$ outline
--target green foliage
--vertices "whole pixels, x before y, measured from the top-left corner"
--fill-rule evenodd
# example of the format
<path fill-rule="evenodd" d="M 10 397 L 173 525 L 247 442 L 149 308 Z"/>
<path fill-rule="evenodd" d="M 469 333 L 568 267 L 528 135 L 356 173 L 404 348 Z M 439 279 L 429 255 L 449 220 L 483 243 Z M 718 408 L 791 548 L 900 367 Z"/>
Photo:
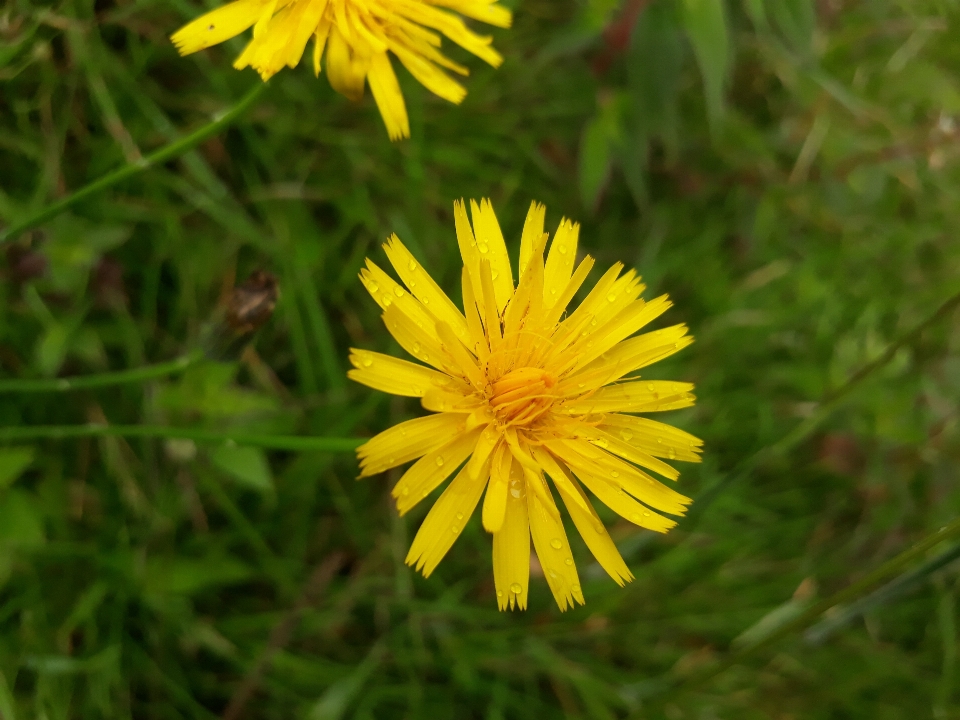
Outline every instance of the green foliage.
<path fill-rule="evenodd" d="M 652 296 L 669 291 L 675 304 L 664 323 L 688 322 L 698 342 L 645 375 L 697 382 L 698 406 L 667 418 L 706 439 L 704 464 L 683 467 L 678 490 L 702 498 L 750 454 L 779 440 L 816 409 L 816 402 L 959 289 L 960 114 L 960 6 L 945 0 L 790 0 L 603 2 L 523 0 L 511 31 L 492 31 L 506 63 L 496 72 L 452 50 L 472 71 L 461 107 L 433 98 L 401 71 L 414 138 L 390 145 L 370 97 L 353 105 L 304 66 L 277 74 L 256 106 L 230 129 L 183 156 L 93 197 L 1 249 L 0 266 L 0 374 L 37 379 L 135 367 L 180 356 L 196 346 L 225 289 L 260 268 L 278 276 L 281 300 L 251 350 L 233 364 L 202 363 L 175 379 L 58 394 L 2 395 L 0 426 L 98 422 L 167 424 L 260 432 L 366 436 L 421 412 L 417 404 L 349 384 L 342 375 L 349 346 L 397 352 L 356 277 L 365 256 L 385 265 L 379 245 L 394 230 L 454 297 L 460 278 L 451 207 L 453 198 L 491 196 L 514 254 L 530 199 L 546 202 L 551 230 L 563 214 L 583 222 L 582 245 L 604 267 L 617 260 L 639 269 Z M 793 452 L 718 493 L 701 515 L 664 537 L 650 537 L 604 515 L 637 580 L 621 590 L 575 545 L 587 605 L 560 615 L 535 569 L 527 614 L 496 612 L 488 537 L 475 517 L 433 576 L 426 581 L 401 562 L 426 507 L 398 519 L 388 497 L 397 474 L 360 480 L 351 456 L 194 447 L 193 443 L 93 438 L 0 448 L 0 714 L 4 718 L 210 718 L 246 692 L 244 718 L 843 718 L 960 717 L 956 684 L 956 563 L 931 570 L 814 646 L 797 637 L 654 710 L 650 700 L 664 672 L 695 670 L 733 645 L 763 636 L 814 600 L 841 588 L 958 514 L 960 335 L 952 315 L 902 351 Z M 203 9 L 196 3 L 153 0 L 11 0 L 0 11 L 0 220 L 5 225 L 202 125 L 237 102 L 259 79 L 230 67 L 242 40 L 180 59 L 166 36 Z M 319 571 L 339 552 L 343 568 L 328 578 Z"/>

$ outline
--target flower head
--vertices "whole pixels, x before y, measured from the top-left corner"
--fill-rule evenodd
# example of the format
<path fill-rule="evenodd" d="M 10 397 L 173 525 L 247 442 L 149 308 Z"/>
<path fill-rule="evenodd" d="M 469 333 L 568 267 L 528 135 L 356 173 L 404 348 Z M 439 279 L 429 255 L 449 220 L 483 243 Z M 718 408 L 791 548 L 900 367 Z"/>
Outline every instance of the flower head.
<path fill-rule="evenodd" d="M 312 37 L 314 74 L 320 75 L 323 53 L 329 81 L 334 90 L 356 101 L 363 97 L 365 81 L 369 85 L 392 140 L 410 136 L 404 100 L 388 52 L 393 53 L 420 83 L 437 95 L 458 105 L 467 91 L 443 69 L 465 76 L 469 70 L 438 51 L 444 36 L 497 68 L 503 59 L 491 46 L 492 38 L 478 35 L 469 29 L 457 14 L 500 27 L 510 27 L 512 14 L 493 0 L 235 0 L 187 24 L 170 37 L 183 56 L 216 45 L 253 27 L 253 37 L 233 65 L 238 69 L 253 66 L 265 81 L 284 67 L 296 67 Z"/>
<path fill-rule="evenodd" d="M 661 458 L 698 462 L 701 441 L 681 430 L 637 415 L 693 405 L 692 384 L 641 380 L 633 373 L 691 344 L 685 324 L 633 336 L 672 305 L 665 296 L 644 302 L 641 279 L 618 263 L 605 273 L 574 311 L 567 308 L 595 263 L 588 255 L 575 267 L 579 226 L 562 219 L 545 260 L 544 207 L 533 202 L 522 231 L 517 285 L 492 205 L 471 201 L 472 227 L 462 201 L 454 204 L 456 230 L 463 263 L 463 313 L 442 291 L 394 234 L 383 247 L 403 286 L 368 259 L 360 280 L 383 310 L 383 320 L 396 341 L 422 365 L 366 350 L 351 350 L 351 379 L 388 393 L 421 398 L 423 407 L 434 414 L 400 423 L 372 438 L 357 451 L 364 477 L 416 460 L 391 491 L 403 515 L 456 473 L 422 523 L 405 561 L 429 576 L 452 545 L 483 496 L 482 525 L 493 537 L 493 566 L 499 609 L 527 607 L 531 537 L 547 582 L 561 610 L 584 602 L 576 567 L 553 492 L 559 494 L 577 530 L 600 564 L 620 586 L 633 578 L 583 488 L 634 525 L 664 533 L 677 523 L 663 514 L 682 515 L 690 500 L 652 477 L 648 470 L 675 481 L 679 473 Z"/>

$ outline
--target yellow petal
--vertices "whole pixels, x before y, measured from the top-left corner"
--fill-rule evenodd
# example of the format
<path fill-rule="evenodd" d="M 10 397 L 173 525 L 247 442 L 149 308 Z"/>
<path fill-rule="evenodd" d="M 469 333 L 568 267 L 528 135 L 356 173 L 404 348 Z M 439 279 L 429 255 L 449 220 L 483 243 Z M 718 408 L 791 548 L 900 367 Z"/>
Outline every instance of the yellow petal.
<path fill-rule="evenodd" d="M 315 76 L 319 76 L 321 69 L 321 58 L 328 38 L 331 25 L 330 20 L 324 19 L 319 23 L 314 36 L 313 64 Z"/>
<path fill-rule="evenodd" d="M 491 476 L 487 488 L 482 513 L 482 521 L 485 530 L 490 533 L 497 533 L 503 525 L 507 502 L 507 496 L 513 459 L 505 443 L 501 443 L 497 448 L 493 456 L 491 464 Z"/>
<path fill-rule="evenodd" d="M 361 281 L 369 293 L 381 308 L 386 309 L 391 306 L 395 306 L 417 326 L 432 336 L 435 341 L 439 341 L 434 328 L 435 322 L 434 318 L 419 301 L 372 261 L 367 259 L 365 268 L 361 269 L 360 276 Z"/>
<path fill-rule="evenodd" d="M 387 129 L 389 138 L 394 141 L 410 136 L 409 122 L 403 96 L 387 52 L 373 54 L 367 79 L 372 93 Z"/>
<path fill-rule="evenodd" d="M 620 412 L 657 412 L 688 407 L 694 404 L 695 396 L 691 394 L 694 386 L 689 383 L 666 381 L 638 381 L 603 387 L 587 398 L 564 402 L 559 411 L 571 414 L 586 414 Z"/>
<path fill-rule="evenodd" d="M 558 289 L 547 285 L 545 279 L 544 293 L 553 296 L 556 289 L 558 293 L 550 304 L 549 310 L 544 313 L 544 325 L 550 327 L 557 323 L 568 305 L 587 277 L 594 264 L 594 258 L 586 256 L 565 286 Z"/>
<path fill-rule="evenodd" d="M 391 42 L 390 48 L 406 68 L 419 82 L 436 95 L 458 105 L 466 95 L 466 90 L 430 61 L 395 42 Z"/>
<path fill-rule="evenodd" d="M 478 299 L 477 293 L 481 290 L 480 265 L 480 257 L 476 241 L 466 210 L 463 200 L 456 200 L 454 204 L 454 214 L 456 234 L 465 272 L 469 278 L 474 300 Z M 467 306 L 467 301 L 465 296 L 465 313 L 469 314 L 470 310 Z M 464 290 L 466 294 L 466 285 Z"/>
<path fill-rule="evenodd" d="M 476 430 L 462 435 L 448 443 L 426 454 L 407 470 L 393 489 L 392 494 L 396 500 L 399 513 L 403 516 L 452 474 L 469 455 L 475 447 L 480 431 Z"/>
<path fill-rule="evenodd" d="M 450 442 L 458 436 L 464 434 L 465 414 L 440 413 L 405 421 L 380 433 L 369 440 L 357 450 L 362 472 L 360 477 L 367 477 L 376 474 L 418 458 Z"/>
<path fill-rule="evenodd" d="M 454 375 L 457 371 L 449 357 L 444 352 L 440 343 L 433 334 L 420 327 L 406 315 L 402 311 L 397 305 L 390 305 L 385 310 L 382 316 L 385 324 L 389 332 L 406 351 L 419 360 L 447 373 Z"/>
<path fill-rule="evenodd" d="M 350 362 L 356 368 L 348 372 L 348 376 L 355 381 L 390 394 L 412 397 L 422 397 L 427 390 L 448 384 L 448 376 L 420 365 L 387 355 L 370 351 L 351 349 Z"/>
<path fill-rule="evenodd" d="M 449 8 L 467 17 L 484 22 L 488 24 L 503 28 L 509 28 L 512 23 L 511 11 L 493 2 L 470 0 L 431 0 L 432 4 Z"/>
<path fill-rule="evenodd" d="M 563 217 L 554 236 L 546 262 L 544 276 L 544 306 L 550 309 L 557 301 L 560 294 L 570 281 L 576 258 L 579 231 L 580 226 Z"/>
<path fill-rule="evenodd" d="M 479 205 L 471 199 L 471 214 L 479 258 L 488 260 L 490 264 L 497 309 L 501 312 L 514 295 L 512 270 L 504 239 L 491 203 L 488 199 L 482 199 Z"/>
<path fill-rule="evenodd" d="M 635 500 L 621 489 L 611 484 L 610 479 L 602 474 L 584 458 L 574 451 L 564 441 L 549 441 L 546 445 L 551 452 L 563 461 L 597 498 L 615 512 L 634 524 L 654 531 L 663 533 L 675 526 L 676 522 L 651 510 Z"/>
<path fill-rule="evenodd" d="M 266 0 L 237 0 L 205 14 L 182 27 L 170 37 L 181 55 L 187 55 L 220 43 L 238 35 L 254 25 Z"/>
<path fill-rule="evenodd" d="M 517 607 L 521 610 L 525 610 L 527 605 L 530 563 L 530 534 L 522 468 L 517 463 L 513 463 L 511 469 L 510 490 L 507 494 L 506 510 L 502 528 L 493 535 L 493 564 L 498 606 L 501 611 Z"/>
<path fill-rule="evenodd" d="M 459 536 L 474 511 L 486 484 L 487 474 L 474 479 L 465 467 L 443 492 L 428 514 L 418 531 L 405 560 L 407 565 L 413 565 L 428 578 Z"/>
<path fill-rule="evenodd" d="M 532 201 L 525 220 L 521 236 L 521 242 L 519 256 L 518 277 L 522 278 L 531 257 L 541 240 L 543 233 L 546 207 L 542 204 Z"/>
<path fill-rule="evenodd" d="M 330 34 L 326 58 L 327 76 L 331 86 L 339 93 L 354 101 L 359 101 L 363 97 L 365 77 L 370 66 L 371 59 L 369 55 L 365 57 L 358 52 L 357 37 L 352 37 L 352 43 L 348 43 L 343 33 L 346 23 L 338 23 L 333 24 Z"/>
<path fill-rule="evenodd" d="M 549 502 L 552 506 L 549 510 L 541 499 L 541 494 L 527 493 L 527 500 L 530 528 L 534 546 L 548 584 L 561 611 L 574 607 L 575 602 L 583 605 L 584 601 L 570 547 L 562 522 L 560 522 L 553 498 L 549 496 Z M 535 482 L 544 483 L 542 477 L 537 477 Z M 544 485 L 544 490 L 549 494 Z"/>
<path fill-rule="evenodd" d="M 482 468 L 489 465 L 490 458 L 501 439 L 501 432 L 498 428 L 495 423 L 491 423 L 482 431 L 472 455 L 468 463 L 467 468 L 471 477 L 476 478 L 480 476 Z"/>
<path fill-rule="evenodd" d="M 700 454 L 703 441 L 688 433 L 669 425 L 645 418 L 612 413 L 604 416 L 603 422 L 597 427 L 620 437 L 623 441 L 654 456 L 691 462 L 701 462 Z"/>
<path fill-rule="evenodd" d="M 438 319 L 450 325 L 457 337 L 466 340 L 467 326 L 464 316 L 428 273 L 403 244 L 394 233 L 384 245 L 384 249 L 392 265 L 403 282 L 409 290 L 422 304 L 425 310 Z"/>
<path fill-rule="evenodd" d="M 570 475 L 569 470 L 545 450 L 535 450 L 535 457 L 542 465 L 553 480 L 578 531 L 597 561 L 618 585 L 622 586 L 634 578 L 589 500 L 576 480 Z"/>
<path fill-rule="evenodd" d="M 486 377 L 474 358 L 455 335 L 453 330 L 444 322 L 438 322 L 436 326 L 437 333 L 440 339 L 440 346 L 451 358 L 462 376 L 471 383 L 476 390 L 483 392 L 487 384 Z"/>
<path fill-rule="evenodd" d="M 586 438 L 593 444 L 627 461 L 658 473 L 668 479 L 675 480 L 679 477 L 679 471 L 656 457 L 636 448 L 618 437 L 601 429 L 585 423 L 580 423 L 577 433 L 578 437 Z"/>

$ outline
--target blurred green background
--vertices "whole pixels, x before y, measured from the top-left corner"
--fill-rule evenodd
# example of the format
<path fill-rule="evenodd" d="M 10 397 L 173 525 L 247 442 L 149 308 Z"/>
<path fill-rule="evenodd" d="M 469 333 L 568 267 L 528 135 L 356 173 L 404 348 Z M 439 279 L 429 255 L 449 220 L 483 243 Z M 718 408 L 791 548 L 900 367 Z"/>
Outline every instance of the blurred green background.
<path fill-rule="evenodd" d="M 959 319 L 951 315 L 904 348 L 801 444 L 732 484 L 728 472 L 814 414 L 819 400 L 960 288 L 960 43 L 960 1 L 947 0 L 517 0 L 513 29 L 492 31 L 506 62 L 497 72 L 450 48 L 473 72 L 461 107 L 435 99 L 400 71 L 414 138 L 391 145 L 371 99 L 352 105 L 304 66 L 278 74 L 251 113 L 196 150 L 95 197 L 0 248 L 0 377 L 42 378 L 137 367 L 187 353 L 227 290 L 257 269 L 275 273 L 282 292 L 276 314 L 237 363 L 201 363 L 181 377 L 101 391 L 0 396 L 0 426 L 98 422 L 167 424 L 252 432 L 365 437 L 420 411 L 418 404 L 348 384 L 343 373 L 348 346 L 395 350 L 356 276 L 365 255 L 385 263 L 379 244 L 395 230 L 449 292 L 460 292 L 452 199 L 490 196 L 514 253 L 530 199 L 546 202 L 551 229 L 564 214 L 582 222 L 581 246 L 605 267 L 618 259 L 640 270 L 653 295 L 669 291 L 676 304 L 663 323 L 688 322 L 698 342 L 648 375 L 697 382 L 698 406 L 662 417 L 705 439 L 705 463 L 683 467 L 678 490 L 695 497 L 721 486 L 677 531 L 655 539 L 605 515 L 637 580 L 620 590 L 574 541 L 588 605 L 561 615 L 541 578 L 533 577 L 528 613 L 497 613 L 489 541 L 477 517 L 428 581 L 401 562 L 426 506 L 400 520 L 388 499 L 395 474 L 357 482 L 353 456 L 203 446 L 181 441 L 90 439 L 0 445 L 0 717 L 13 718 L 476 718 L 863 719 L 960 717 L 957 671 L 957 565 L 920 571 L 902 593 L 812 637 L 795 636 L 701 686 L 651 701 L 663 673 L 693 670 L 775 626 L 805 603 L 844 587 L 958 514 Z M 0 9 L 0 226 L 16 222 L 43 205 L 209 121 L 260 80 L 230 68 L 242 40 L 180 59 L 166 36 L 204 8 L 189 0 L 8 0 Z"/>

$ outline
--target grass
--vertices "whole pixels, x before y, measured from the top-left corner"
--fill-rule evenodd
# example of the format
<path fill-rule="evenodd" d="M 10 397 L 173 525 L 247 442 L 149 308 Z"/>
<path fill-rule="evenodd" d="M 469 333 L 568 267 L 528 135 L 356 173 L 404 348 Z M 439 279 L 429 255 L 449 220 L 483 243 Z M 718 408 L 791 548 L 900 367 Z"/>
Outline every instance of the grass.
<path fill-rule="evenodd" d="M 704 682 L 657 694 L 665 678 L 692 677 L 871 571 L 958 516 L 960 366 L 956 312 L 948 312 L 904 343 L 799 441 L 769 454 L 829 396 L 960 290 L 956 218 L 960 209 L 958 8 L 946 0 L 727 4 L 732 65 L 719 111 L 677 14 L 666 0 L 622 9 L 564 1 L 523 0 L 513 29 L 494 33 L 506 61 L 497 72 L 470 60 L 469 96 L 460 107 L 438 101 L 402 75 L 414 138 L 391 145 L 370 99 L 352 105 L 304 67 L 277 74 L 251 110 L 189 153 L 134 176 L 11 239 L 0 255 L 0 383 L 122 371 L 181 358 L 198 348 L 226 290 L 261 268 L 279 277 L 280 303 L 248 351 L 228 363 L 204 362 L 146 382 L 61 392 L 2 395 L 0 428 L 116 424 L 189 428 L 201 435 L 367 437 L 420 408 L 345 382 L 348 347 L 394 350 L 356 276 L 365 256 L 384 262 L 379 243 L 395 230 L 449 292 L 460 288 L 451 201 L 460 197 L 491 196 L 513 251 L 531 198 L 547 203 L 549 226 L 565 215 L 583 222 L 582 244 L 603 266 L 619 260 L 640 270 L 652 296 L 668 291 L 676 304 L 663 322 L 688 322 L 698 342 L 649 375 L 697 382 L 698 405 L 667 418 L 706 440 L 704 464 L 681 467 L 680 491 L 712 500 L 676 531 L 655 539 L 605 516 L 637 580 L 620 590 L 575 546 L 588 605 L 560 614 L 542 578 L 534 578 L 526 614 L 496 612 L 488 538 L 476 518 L 428 581 L 402 563 L 423 510 L 399 519 L 388 498 L 396 475 L 358 481 L 351 454 L 265 450 L 152 438 L 22 439 L 0 445 L 0 717 L 12 718 L 691 718 L 960 718 L 955 685 L 957 565 L 933 563 L 900 594 L 887 594 L 817 644 L 795 633 Z M 9 228 L 108 172 L 155 152 L 239 101 L 259 80 L 229 67 L 240 41 L 181 59 L 165 37 L 200 9 L 194 2 L 60 0 L 43 4 L 12 0 L 0 10 L 0 227 Z M 646 61 L 643 48 L 617 40 L 635 21 L 676 50 L 676 71 Z M 765 461 L 734 472 L 759 451 Z"/>

